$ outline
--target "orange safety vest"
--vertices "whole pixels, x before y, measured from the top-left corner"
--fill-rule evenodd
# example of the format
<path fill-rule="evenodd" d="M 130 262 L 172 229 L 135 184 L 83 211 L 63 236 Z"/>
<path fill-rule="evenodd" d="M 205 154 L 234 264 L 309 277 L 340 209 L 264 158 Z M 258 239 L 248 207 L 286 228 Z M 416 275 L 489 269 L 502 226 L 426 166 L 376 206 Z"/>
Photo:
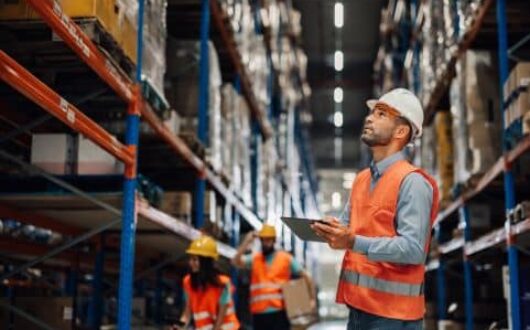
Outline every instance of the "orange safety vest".
<path fill-rule="evenodd" d="M 424 292 L 424 265 L 400 264 L 388 262 L 379 262 L 370 260 L 364 255 L 348 250 L 345 254 L 337 294 L 337 302 L 379 316 L 402 320 L 417 320 L 422 319 L 425 311 Z M 351 197 L 350 230 L 355 234 L 371 237 L 393 237 L 397 235 L 395 225 L 395 218 L 400 187 L 403 180 L 407 175 L 413 172 L 421 173 L 433 188 L 433 200 L 430 217 L 432 227 L 438 211 L 439 203 L 439 193 L 435 180 L 422 170 L 415 167 L 406 161 L 398 161 L 386 170 L 371 192 L 370 190 L 371 174 L 369 169 L 362 171 L 357 177 L 352 186 Z M 430 243 L 430 236 L 426 243 L 426 252 Z"/>
<path fill-rule="evenodd" d="M 196 290 L 191 287 L 191 275 L 184 276 L 183 287 L 188 296 L 191 310 L 195 324 L 195 330 L 209 330 L 213 329 L 219 310 L 219 300 L 227 284 L 231 281 L 227 276 L 219 275 L 219 279 L 222 287 L 209 286 L 204 290 Z M 230 301 L 221 329 L 224 330 L 239 330 L 240 324 L 235 313 L 233 302 Z"/>
<path fill-rule="evenodd" d="M 264 313 L 269 308 L 273 308 L 281 310 L 285 308 L 284 300 L 281 289 L 282 285 L 290 280 L 291 276 L 291 266 L 292 256 L 286 252 L 282 251 L 276 251 L 272 262 L 270 266 L 267 265 L 265 257 L 262 253 L 258 253 L 253 257 L 251 273 L 250 300 L 250 308 L 252 314 Z"/>

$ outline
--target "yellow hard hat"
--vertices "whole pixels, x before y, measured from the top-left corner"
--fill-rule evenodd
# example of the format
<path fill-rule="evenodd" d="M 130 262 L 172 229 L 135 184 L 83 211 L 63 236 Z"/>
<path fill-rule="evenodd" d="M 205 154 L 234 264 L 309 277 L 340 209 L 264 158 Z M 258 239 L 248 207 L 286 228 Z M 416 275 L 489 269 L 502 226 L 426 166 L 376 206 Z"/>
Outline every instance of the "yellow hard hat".
<path fill-rule="evenodd" d="M 215 240 L 208 236 L 202 236 L 191 242 L 189 247 L 186 251 L 187 254 L 213 258 L 213 259 L 217 259 L 219 255 L 217 248 L 217 244 Z"/>
<path fill-rule="evenodd" d="M 258 234 L 258 237 L 263 238 L 276 238 L 276 230 L 274 226 L 270 225 L 264 224 Z"/>

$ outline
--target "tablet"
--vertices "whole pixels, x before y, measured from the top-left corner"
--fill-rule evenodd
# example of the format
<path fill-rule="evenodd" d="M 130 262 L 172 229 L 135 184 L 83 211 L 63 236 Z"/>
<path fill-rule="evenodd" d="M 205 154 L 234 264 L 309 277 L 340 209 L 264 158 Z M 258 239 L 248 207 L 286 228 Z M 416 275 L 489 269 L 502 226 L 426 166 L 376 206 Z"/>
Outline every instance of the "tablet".
<path fill-rule="evenodd" d="M 296 235 L 296 236 L 305 241 L 326 242 L 323 238 L 319 237 L 311 228 L 310 225 L 315 222 L 324 222 L 320 219 L 295 218 L 293 217 L 281 217 L 281 219 Z"/>

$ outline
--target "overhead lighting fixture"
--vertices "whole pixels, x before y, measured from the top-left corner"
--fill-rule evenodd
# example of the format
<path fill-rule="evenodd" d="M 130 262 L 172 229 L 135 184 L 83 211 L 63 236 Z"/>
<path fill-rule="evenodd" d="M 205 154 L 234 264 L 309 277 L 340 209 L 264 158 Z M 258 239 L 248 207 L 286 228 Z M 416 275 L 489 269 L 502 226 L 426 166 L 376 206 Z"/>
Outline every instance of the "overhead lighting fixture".
<path fill-rule="evenodd" d="M 341 207 L 341 194 L 338 192 L 333 192 L 332 197 L 332 203 L 331 201 L 332 208 L 337 209 Z"/>
<path fill-rule="evenodd" d="M 344 5 L 340 2 L 336 2 L 334 8 L 334 23 L 336 28 L 342 28 L 344 24 Z"/>
<path fill-rule="evenodd" d="M 337 103 L 342 103 L 343 101 L 343 89 L 340 87 L 336 87 L 334 90 L 334 102 Z"/>
<path fill-rule="evenodd" d="M 335 51 L 334 58 L 334 65 L 335 71 L 340 72 L 343 70 L 344 66 L 344 55 L 342 51 Z"/>
<path fill-rule="evenodd" d="M 333 119 L 335 127 L 340 128 L 343 126 L 343 116 L 342 112 L 335 112 L 334 115 L 334 119 Z"/>

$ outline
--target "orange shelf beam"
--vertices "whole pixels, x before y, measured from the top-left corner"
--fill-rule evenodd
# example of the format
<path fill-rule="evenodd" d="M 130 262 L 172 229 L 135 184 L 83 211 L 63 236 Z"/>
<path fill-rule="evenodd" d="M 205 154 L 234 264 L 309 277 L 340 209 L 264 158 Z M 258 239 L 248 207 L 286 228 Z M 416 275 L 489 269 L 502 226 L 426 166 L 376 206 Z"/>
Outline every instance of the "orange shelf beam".
<path fill-rule="evenodd" d="M 25 69 L 1 50 L 0 52 L 0 78 L 16 90 L 40 106 L 49 113 L 70 127 L 88 138 L 105 150 L 127 165 L 131 165 L 135 163 L 135 155 L 114 137 L 81 112 L 81 111 L 64 99 Z"/>
<path fill-rule="evenodd" d="M 51 0 L 26 0 L 29 5 L 35 10 L 52 29 L 82 60 L 126 102 L 131 103 L 134 99 L 131 82 L 121 73 L 116 68 L 98 48 L 94 44 L 90 39 L 79 27 L 75 22 L 64 13 L 61 6 L 58 2 Z"/>
<path fill-rule="evenodd" d="M 201 235 L 200 231 L 167 214 L 150 206 L 147 202 L 136 199 L 136 206 L 138 215 L 147 220 L 157 224 L 163 227 L 169 231 L 175 234 L 190 240 L 196 239 Z M 219 253 L 226 258 L 232 258 L 236 253 L 235 249 L 221 242 L 217 242 Z"/>

